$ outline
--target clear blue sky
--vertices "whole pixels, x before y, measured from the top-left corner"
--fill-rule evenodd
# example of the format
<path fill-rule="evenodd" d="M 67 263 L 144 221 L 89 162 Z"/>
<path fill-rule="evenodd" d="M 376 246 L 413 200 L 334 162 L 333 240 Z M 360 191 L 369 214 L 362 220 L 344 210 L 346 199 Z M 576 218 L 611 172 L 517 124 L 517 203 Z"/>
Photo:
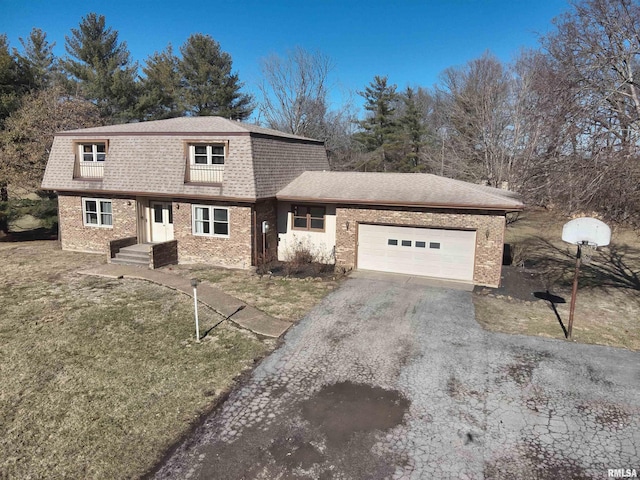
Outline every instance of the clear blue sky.
<path fill-rule="evenodd" d="M 260 59 L 273 53 L 283 54 L 294 46 L 321 51 L 333 59 L 335 68 L 332 74 L 333 99 L 338 101 L 349 91 L 354 92 L 356 103 L 361 104 L 354 91 L 361 90 L 377 75 L 385 75 L 401 89 L 409 85 L 430 87 L 437 82 L 439 73 L 448 67 L 461 65 L 489 50 L 507 63 L 524 47 L 535 47 L 539 35 L 550 31 L 552 18 L 570 9 L 566 0 L 273 0 L 206 0 L 202 1 L 134 0 L 0 0 L 0 33 L 6 33 L 11 46 L 20 48 L 18 37 L 26 38 L 33 27 L 41 28 L 56 45 L 55 53 L 63 56 L 65 39 L 87 13 L 94 12 L 105 15 L 108 25 L 119 32 L 120 41 L 126 41 L 133 58 L 141 63 L 153 52 L 163 50 L 170 42 L 176 51 L 192 33 L 210 34 L 232 57 L 235 69 L 248 92 L 254 92 L 260 79 Z"/>

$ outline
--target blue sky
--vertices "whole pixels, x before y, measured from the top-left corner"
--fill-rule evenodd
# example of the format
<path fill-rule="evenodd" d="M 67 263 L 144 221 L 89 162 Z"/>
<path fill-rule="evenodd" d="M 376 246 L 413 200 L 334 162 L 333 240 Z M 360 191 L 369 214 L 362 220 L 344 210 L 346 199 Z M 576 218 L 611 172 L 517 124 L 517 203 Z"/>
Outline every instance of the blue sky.
<path fill-rule="evenodd" d="M 553 18 L 570 9 L 566 0 L 387 0 L 301 0 L 297 1 L 217 0 L 202 1 L 123 0 L 0 0 L 0 33 L 6 33 L 11 46 L 20 48 L 18 37 L 27 37 L 32 27 L 38 27 L 47 32 L 49 40 L 56 43 L 56 55 L 64 55 L 65 35 L 78 26 L 82 16 L 93 11 L 106 16 L 107 24 L 119 32 L 120 40 L 126 41 L 133 58 L 141 63 L 155 51 L 162 51 L 170 42 L 176 50 L 193 33 L 208 33 L 232 56 L 234 67 L 249 92 L 255 92 L 260 78 L 260 60 L 272 53 L 282 54 L 296 46 L 320 51 L 331 57 L 335 65 L 332 75 L 333 100 L 338 101 L 352 91 L 358 105 L 357 90 L 361 90 L 377 75 L 385 75 L 401 89 L 409 85 L 430 87 L 437 82 L 439 73 L 448 67 L 462 65 L 489 50 L 507 63 L 524 47 L 535 47 L 539 35 L 548 32 Z"/>

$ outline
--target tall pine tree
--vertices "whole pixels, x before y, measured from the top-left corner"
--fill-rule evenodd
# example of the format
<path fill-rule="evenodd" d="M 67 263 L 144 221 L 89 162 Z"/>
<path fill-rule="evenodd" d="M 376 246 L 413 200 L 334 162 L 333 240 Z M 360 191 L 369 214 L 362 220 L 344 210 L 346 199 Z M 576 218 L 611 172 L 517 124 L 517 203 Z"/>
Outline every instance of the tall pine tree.
<path fill-rule="evenodd" d="M 10 51 L 6 35 L 0 33 L 0 129 L 5 119 L 14 111 L 19 107 L 21 97 L 29 91 L 29 75 L 15 57 Z"/>
<path fill-rule="evenodd" d="M 242 85 L 237 74 L 232 73 L 232 60 L 229 54 L 222 51 L 218 42 L 208 35 L 193 34 L 180 49 L 182 56 L 178 66 L 182 78 L 184 89 L 184 101 L 187 112 L 194 115 L 217 115 L 238 120 L 242 120 L 248 118 L 253 110 L 252 97 L 241 92 Z"/>
<path fill-rule="evenodd" d="M 138 105 L 140 120 L 154 120 L 178 117 L 184 114 L 183 96 L 180 73 L 178 69 L 179 61 L 178 57 L 174 55 L 170 44 L 163 52 L 156 52 L 147 59 L 145 67 L 142 69 L 144 76 L 141 81 L 141 93 Z"/>
<path fill-rule="evenodd" d="M 72 29 L 72 36 L 66 36 L 65 48 L 69 55 L 61 64 L 78 92 L 85 98 L 97 105 L 103 118 L 114 123 L 128 120 L 134 117 L 137 94 L 137 64 L 132 62 L 125 42 L 118 42 L 118 32 L 106 26 L 105 16 L 90 12 L 81 22 L 78 29 Z"/>
<path fill-rule="evenodd" d="M 366 119 L 358 123 L 363 130 L 355 134 L 355 139 L 366 151 L 375 154 L 369 162 L 374 164 L 374 168 L 386 171 L 394 169 L 391 163 L 392 159 L 390 153 L 396 140 L 396 135 L 398 131 L 398 124 L 395 118 L 395 108 L 394 104 L 397 100 L 396 85 L 389 84 L 387 77 L 375 76 L 373 81 L 362 92 L 358 92 L 365 100 L 364 108 L 368 111 Z M 381 163 L 375 166 L 375 161 L 376 157 Z"/>
<path fill-rule="evenodd" d="M 402 130 L 401 135 L 403 158 L 398 166 L 398 170 L 412 172 L 423 172 L 426 168 L 422 160 L 422 151 L 425 144 L 425 136 L 427 132 L 418 104 L 418 100 L 416 92 L 412 88 L 408 87 L 401 95 L 404 111 L 399 121 Z"/>
<path fill-rule="evenodd" d="M 55 80 L 55 76 L 57 72 L 57 62 L 53 50 L 55 43 L 48 42 L 47 38 L 47 34 L 40 29 L 34 27 L 26 40 L 22 38 L 19 39 L 24 51 L 23 55 L 16 51 L 14 53 L 19 63 L 28 74 L 32 88 L 36 90 L 41 90 L 52 86 Z"/>

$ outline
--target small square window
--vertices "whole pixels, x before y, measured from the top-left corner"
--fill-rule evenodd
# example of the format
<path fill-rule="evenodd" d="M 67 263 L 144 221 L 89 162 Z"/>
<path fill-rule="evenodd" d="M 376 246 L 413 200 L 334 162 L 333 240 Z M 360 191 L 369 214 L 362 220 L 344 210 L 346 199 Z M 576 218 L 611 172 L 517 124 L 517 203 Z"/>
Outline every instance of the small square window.
<path fill-rule="evenodd" d="M 325 229 L 325 220 L 326 208 L 324 207 L 316 206 L 292 205 L 293 221 L 293 229 L 310 230 L 320 231 Z"/>
<path fill-rule="evenodd" d="M 80 144 L 79 148 L 81 156 L 83 162 L 104 162 L 106 158 L 106 143 L 91 143 L 87 144 Z"/>
<path fill-rule="evenodd" d="M 388 245 L 397 246 L 398 244 L 398 240 L 396 239 L 388 239 Z"/>
<path fill-rule="evenodd" d="M 224 145 L 215 144 L 209 145 L 202 144 L 200 145 L 191 145 L 190 148 L 191 163 L 197 165 L 224 165 L 225 161 L 225 149 Z"/>
<path fill-rule="evenodd" d="M 229 210 L 226 208 L 221 208 L 210 206 L 192 205 L 193 229 L 193 235 L 220 236 L 229 236 Z"/>
<path fill-rule="evenodd" d="M 405 246 L 410 247 L 412 244 L 412 242 L 408 240 L 402 240 L 401 242 L 402 246 Z"/>
<path fill-rule="evenodd" d="M 426 242 L 422 241 L 416 241 L 415 243 L 415 247 L 418 248 L 425 248 L 426 246 Z"/>
<path fill-rule="evenodd" d="M 111 227 L 113 223 L 112 203 L 111 200 L 91 199 L 83 199 L 83 207 L 84 225 L 89 226 L 96 226 Z"/>
<path fill-rule="evenodd" d="M 429 244 L 429 248 L 434 249 L 440 249 L 440 243 L 438 242 L 430 242 Z"/>

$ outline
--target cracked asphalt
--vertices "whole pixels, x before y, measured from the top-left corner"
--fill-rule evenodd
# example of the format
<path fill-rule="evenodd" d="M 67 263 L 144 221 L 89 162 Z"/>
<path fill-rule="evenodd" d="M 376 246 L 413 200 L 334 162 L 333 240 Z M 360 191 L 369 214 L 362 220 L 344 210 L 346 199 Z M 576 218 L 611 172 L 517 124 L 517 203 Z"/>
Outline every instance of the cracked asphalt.
<path fill-rule="evenodd" d="M 233 392 L 223 406 L 167 460 L 154 478 L 250 479 L 333 478 L 353 479 L 368 478 L 420 479 L 427 478 L 486 479 L 606 479 L 608 468 L 640 468 L 640 354 L 626 350 L 486 332 L 475 321 L 471 292 L 368 278 L 351 278 L 329 296 L 287 334 L 283 345 L 257 367 L 248 383 Z"/>

